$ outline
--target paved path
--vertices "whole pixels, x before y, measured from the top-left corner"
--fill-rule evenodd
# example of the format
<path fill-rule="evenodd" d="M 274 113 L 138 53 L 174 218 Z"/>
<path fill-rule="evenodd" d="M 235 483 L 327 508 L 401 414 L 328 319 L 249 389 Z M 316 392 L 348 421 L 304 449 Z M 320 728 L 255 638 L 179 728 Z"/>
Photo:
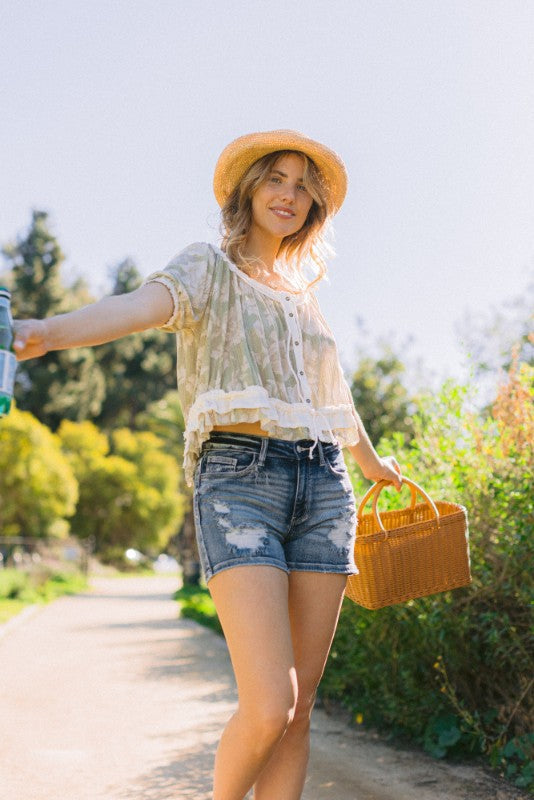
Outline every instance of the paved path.
<path fill-rule="evenodd" d="M 177 618 L 177 604 L 170 597 L 176 586 L 176 578 L 95 579 L 93 592 L 60 599 L 11 625 L 0 639 L 0 799 L 18 800 L 210 800 L 211 771 L 215 747 L 222 728 L 235 706 L 234 684 L 224 640 L 192 622 Z M 409 751 L 397 750 L 318 711 L 313 718 L 312 765 L 303 800 L 506 800 L 521 796 L 498 786 L 479 769 L 446 765 Z"/>

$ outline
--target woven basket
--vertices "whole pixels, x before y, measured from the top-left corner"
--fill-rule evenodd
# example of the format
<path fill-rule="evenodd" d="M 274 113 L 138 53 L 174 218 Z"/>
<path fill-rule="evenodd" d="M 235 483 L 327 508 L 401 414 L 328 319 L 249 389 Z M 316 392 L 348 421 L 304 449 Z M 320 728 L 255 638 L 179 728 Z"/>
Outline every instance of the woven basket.
<path fill-rule="evenodd" d="M 377 507 L 378 498 L 383 488 L 392 482 L 381 481 L 372 486 L 360 503 L 354 558 L 360 574 L 349 576 L 345 595 L 358 604 L 371 610 L 467 585 L 471 582 L 469 556 L 467 512 L 464 506 L 447 502 L 433 502 L 420 486 L 403 476 L 403 483 L 410 487 L 412 498 L 410 507 L 379 514 Z M 372 514 L 363 514 L 364 508 L 372 495 L 373 501 Z M 416 504 L 417 492 L 425 499 L 425 503 Z"/>

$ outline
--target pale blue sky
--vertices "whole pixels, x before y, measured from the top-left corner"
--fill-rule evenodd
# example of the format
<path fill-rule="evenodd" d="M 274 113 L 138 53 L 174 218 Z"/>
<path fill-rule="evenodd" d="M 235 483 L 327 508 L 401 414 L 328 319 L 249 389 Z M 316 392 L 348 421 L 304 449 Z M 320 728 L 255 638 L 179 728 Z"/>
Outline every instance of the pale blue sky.
<path fill-rule="evenodd" d="M 317 290 L 322 309 L 337 338 L 344 367 L 352 368 L 359 339 L 356 317 L 363 318 L 371 338 L 388 335 L 396 349 L 413 336 L 407 355 L 423 358 L 427 379 L 461 375 L 465 365 L 455 325 L 466 314 L 475 318 L 524 291 L 534 267 L 534 2 L 511 0 L 374 0 L 284 1 L 193 0 L 2 0 L 0 43 L 0 242 L 5 243 L 26 229 L 33 207 L 47 210 L 67 258 L 67 273 L 84 276 L 96 293 L 108 290 L 107 269 L 130 255 L 144 275 L 165 265 L 175 253 L 196 239 L 218 242 L 218 207 L 212 193 L 213 168 L 220 151 L 231 139 L 250 131 L 292 127 L 328 144 L 343 156 L 349 173 L 349 193 L 335 223 L 337 256 L 330 264 L 330 280 Z"/>

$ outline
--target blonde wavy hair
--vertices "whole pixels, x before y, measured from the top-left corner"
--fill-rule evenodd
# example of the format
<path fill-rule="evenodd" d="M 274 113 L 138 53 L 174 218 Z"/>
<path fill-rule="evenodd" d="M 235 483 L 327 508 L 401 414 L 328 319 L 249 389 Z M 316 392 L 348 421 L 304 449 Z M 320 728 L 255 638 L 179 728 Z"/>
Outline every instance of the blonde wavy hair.
<path fill-rule="evenodd" d="M 309 288 L 320 281 L 327 274 L 326 259 L 332 256 L 334 251 L 327 239 L 332 233 L 330 221 L 332 215 L 328 205 L 328 195 L 321 172 L 310 158 L 300 151 L 280 150 L 261 157 L 249 168 L 222 208 L 220 232 L 222 236 L 221 248 L 237 267 L 253 278 L 257 278 L 265 265 L 258 259 L 245 257 L 242 251 L 252 224 L 252 198 L 257 188 L 267 179 L 278 161 L 289 154 L 297 154 L 304 159 L 303 183 L 313 201 L 305 223 L 298 231 L 284 238 L 277 254 L 274 271 L 292 285 L 297 284 L 300 290 Z M 307 281 L 303 269 L 306 265 L 316 273 L 312 281 Z"/>

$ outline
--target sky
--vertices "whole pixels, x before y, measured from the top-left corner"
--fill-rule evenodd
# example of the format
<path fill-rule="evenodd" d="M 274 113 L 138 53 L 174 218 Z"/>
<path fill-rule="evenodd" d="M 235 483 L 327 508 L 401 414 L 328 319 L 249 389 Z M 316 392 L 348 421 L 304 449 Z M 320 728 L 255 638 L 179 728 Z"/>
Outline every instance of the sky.
<path fill-rule="evenodd" d="M 534 274 L 534 5 L 530 0 L 365 0 L 268 0 L 37 0 L 2 0 L 0 43 L 0 246 L 26 232 L 34 209 L 45 210 L 66 257 L 65 281 L 83 276 L 97 297 L 110 290 L 109 270 L 129 256 L 144 276 L 165 266 L 174 255 L 192 241 L 220 242 L 218 208 L 212 189 L 213 170 L 220 151 L 234 138 L 253 131 L 293 128 L 326 144 L 342 156 L 350 178 L 347 199 L 334 220 L 336 254 L 316 294 L 338 342 L 341 362 L 348 375 L 357 365 L 358 352 L 383 340 L 414 366 L 425 384 L 437 386 L 446 376 L 461 379 L 470 370 L 468 348 L 458 323 L 473 329 L 503 303 L 523 295 Z"/>

